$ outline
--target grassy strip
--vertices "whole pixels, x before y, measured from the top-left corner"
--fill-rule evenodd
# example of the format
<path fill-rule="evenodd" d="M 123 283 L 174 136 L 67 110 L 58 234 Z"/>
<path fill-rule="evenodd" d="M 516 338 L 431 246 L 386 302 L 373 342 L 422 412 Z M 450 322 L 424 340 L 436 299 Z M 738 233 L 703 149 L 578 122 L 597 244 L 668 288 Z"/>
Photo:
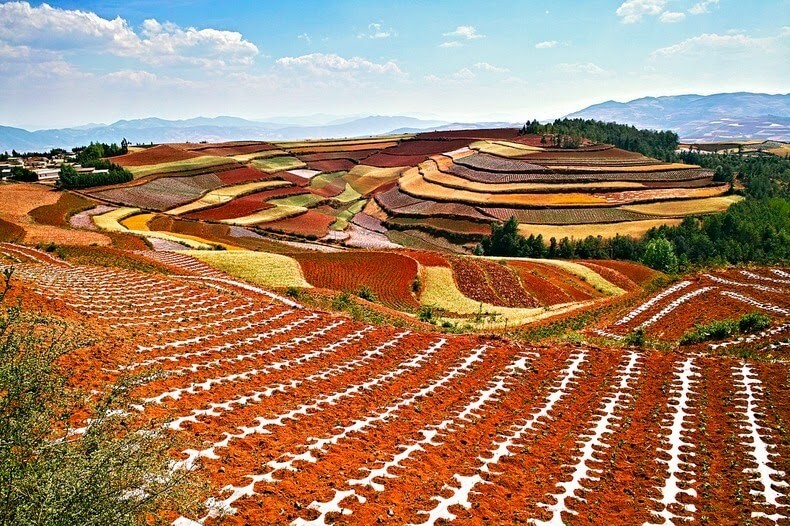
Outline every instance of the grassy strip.
<path fill-rule="evenodd" d="M 305 279 L 302 273 L 301 267 L 295 259 L 284 255 L 261 252 L 245 251 L 226 252 L 218 251 L 209 252 L 203 251 L 187 251 L 186 253 L 210 265 L 231 275 L 264 287 L 295 287 L 308 288 L 312 287 Z"/>
<path fill-rule="evenodd" d="M 278 156 L 262 160 L 253 160 L 252 165 L 262 171 L 269 173 L 273 173 L 293 169 L 306 168 L 307 165 L 296 157 L 288 156 Z"/>
<path fill-rule="evenodd" d="M 340 231 L 345 230 L 352 218 L 363 209 L 367 202 L 368 201 L 363 199 L 356 202 L 338 214 L 335 222 L 330 227 L 330 229 Z"/>
<path fill-rule="evenodd" d="M 266 150 L 258 152 L 253 153 L 236 155 L 232 156 L 233 159 L 240 162 L 247 162 L 259 159 L 265 159 L 273 157 L 284 156 L 289 156 L 288 152 L 278 149 L 272 150 Z"/>
<path fill-rule="evenodd" d="M 225 157 L 211 156 L 201 156 L 191 159 L 157 164 L 153 165 L 136 166 L 132 166 L 125 168 L 132 173 L 135 179 L 156 173 L 158 174 L 173 173 L 203 168 L 230 164 L 234 162 L 230 159 Z"/>
<path fill-rule="evenodd" d="M 350 203 L 360 198 L 361 194 L 354 189 L 350 184 L 346 183 L 345 189 L 342 193 L 337 196 L 332 198 L 342 203 Z"/>
<path fill-rule="evenodd" d="M 680 345 L 689 345 L 714 340 L 719 340 L 738 335 L 751 333 L 763 330 L 769 327 L 771 322 L 769 317 L 759 312 L 753 312 L 742 315 L 738 320 L 731 319 L 718 320 L 705 324 L 698 324 L 693 328 L 684 333 L 680 340 Z"/>

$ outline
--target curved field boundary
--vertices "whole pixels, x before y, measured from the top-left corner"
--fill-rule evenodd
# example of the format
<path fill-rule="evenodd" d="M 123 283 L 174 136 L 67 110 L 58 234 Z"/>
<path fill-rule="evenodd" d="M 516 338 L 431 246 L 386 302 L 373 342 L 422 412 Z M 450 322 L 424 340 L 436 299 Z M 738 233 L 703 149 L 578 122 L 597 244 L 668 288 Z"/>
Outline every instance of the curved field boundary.
<path fill-rule="evenodd" d="M 233 159 L 239 162 L 248 162 L 256 160 L 262 160 L 274 157 L 284 156 L 288 156 L 289 152 L 279 149 L 274 149 L 268 150 L 251 153 L 235 155 L 232 156 Z"/>
<path fill-rule="evenodd" d="M 474 321 L 469 319 L 454 320 L 451 315 L 494 315 L 497 319 L 490 321 L 485 319 L 485 326 L 489 328 L 513 326 L 536 321 L 591 305 L 593 302 L 579 302 L 553 305 L 549 307 L 533 308 L 519 308 L 501 307 L 473 300 L 465 296 L 458 288 L 455 282 L 452 269 L 445 267 L 423 267 L 423 288 L 420 298 L 420 304 L 445 310 L 448 314 L 448 320 L 464 323 Z"/>
<path fill-rule="evenodd" d="M 521 261 L 553 266 L 561 269 L 580 278 L 587 283 L 603 294 L 611 296 L 625 294 L 626 291 L 611 283 L 591 269 L 581 264 L 563 260 L 524 258 L 506 258 L 506 260 Z M 503 258 L 485 257 L 485 259 L 498 260 Z"/>
<path fill-rule="evenodd" d="M 516 158 L 543 151 L 543 148 L 525 145 L 518 143 L 513 143 L 505 141 L 477 141 L 469 145 L 469 148 L 478 152 L 490 154 L 495 156 L 511 158 Z"/>
<path fill-rule="evenodd" d="M 401 176 L 409 167 L 379 168 L 362 165 L 357 165 L 342 177 L 355 190 L 363 196 L 367 195 L 384 185 L 398 181 Z"/>
<path fill-rule="evenodd" d="M 500 194 L 480 193 L 467 190 L 458 190 L 452 189 L 426 181 L 419 168 L 413 168 L 406 171 L 397 182 L 401 191 L 414 197 L 444 202 L 461 202 L 473 205 L 493 206 L 497 205 L 519 207 L 551 207 L 564 206 L 568 207 L 579 206 L 611 206 L 611 202 L 604 198 L 590 194 L 578 193 L 554 194 Z"/>
<path fill-rule="evenodd" d="M 172 215 L 180 215 L 217 206 L 228 203 L 234 199 L 263 190 L 291 186 L 290 182 L 276 181 L 268 181 L 250 182 L 221 188 L 209 191 L 197 200 L 192 202 L 170 210 L 165 213 Z"/>
<path fill-rule="evenodd" d="M 307 166 L 304 162 L 293 156 L 276 156 L 271 158 L 253 160 L 252 165 L 256 168 L 267 173 L 274 173 L 296 169 L 306 168 Z"/>
<path fill-rule="evenodd" d="M 122 207 L 105 213 L 93 216 L 92 219 L 97 227 L 102 230 L 106 230 L 112 232 L 129 233 L 145 237 L 151 237 L 175 242 L 188 247 L 201 250 L 212 250 L 215 245 L 204 239 L 186 235 L 165 233 L 156 231 L 142 230 L 131 230 L 124 226 L 121 221 L 139 213 L 141 209 L 128 207 Z M 150 219 L 150 214 L 145 214 L 145 223 Z"/>

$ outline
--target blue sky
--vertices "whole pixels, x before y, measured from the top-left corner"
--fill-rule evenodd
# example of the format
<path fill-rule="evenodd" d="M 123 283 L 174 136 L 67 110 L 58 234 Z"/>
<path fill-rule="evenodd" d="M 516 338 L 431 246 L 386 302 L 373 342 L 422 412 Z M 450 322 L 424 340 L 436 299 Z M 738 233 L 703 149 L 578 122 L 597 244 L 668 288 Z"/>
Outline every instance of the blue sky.
<path fill-rule="evenodd" d="M 403 114 L 459 120 L 514 120 L 557 117 L 596 102 L 672 94 L 747 91 L 787 93 L 790 70 L 787 65 L 790 47 L 790 0 L 740 0 L 494 1 L 373 1 L 297 2 L 173 0 L 169 1 L 0 2 L 0 124 L 32 128 L 53 127 L 152 116 L 167 118 L 226 115 L 257 119 L 280 115 L 347 114 Z"/>

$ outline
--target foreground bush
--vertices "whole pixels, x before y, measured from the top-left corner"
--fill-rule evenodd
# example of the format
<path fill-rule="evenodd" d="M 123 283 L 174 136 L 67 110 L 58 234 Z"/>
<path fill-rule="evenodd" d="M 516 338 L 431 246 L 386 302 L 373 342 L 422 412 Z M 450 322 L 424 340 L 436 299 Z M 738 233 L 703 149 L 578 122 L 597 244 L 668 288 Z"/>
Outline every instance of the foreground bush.
<path fill-rule="evenodd" d="M 680 341 L 680 345 L 688 345 L 707 341 L 724 339 L 742 333 L 746 334 L 764 330 L 770 326 L 770 318 L 762 313 L 755 312 L 745 314 L 738 320 L 727 319 L 714 321 L 707 324 L 699 324 L 684 334 Z"/>
<path fill-rule="evenodd" d="M 58 365 L 58 359 L 75 348 L 69 327 L 58 321 L 24 312 L 19 306 L 10 307 L 5 304 L 11 273 L 6 271 L 0 290 L 0 525 L 134 525 L 164 521 L 164 510 L 176 511 L 194 509 L 201 489 L 190 472 L 170 472 L 170 448 L 176 446 L 172 435 L 165 435 L 160 426 L 141 426 L 123 410 L 128 406 L 130 380 L 112 385 L 90 408 L 93 420 L 83 433 L 75 433 L 71 426 L 78 421 L 85 408 L 84 397 L 77 391 L 68 387 L 65 376 Z"/>

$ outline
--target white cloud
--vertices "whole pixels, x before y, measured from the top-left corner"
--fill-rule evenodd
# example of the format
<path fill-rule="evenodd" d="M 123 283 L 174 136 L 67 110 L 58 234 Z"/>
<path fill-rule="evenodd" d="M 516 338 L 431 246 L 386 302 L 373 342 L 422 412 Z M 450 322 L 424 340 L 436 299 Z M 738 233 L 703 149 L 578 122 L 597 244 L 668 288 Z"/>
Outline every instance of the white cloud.
<path fill-rule="evenodd" d="M 681 12 L 676 12 L 664 11 L 660 17 L 660 21 L 664 23 L 674 23 L 679 22 L 685 19 L 685 14 Z"/>
<path fill-rule="evenodd" d="M 357 38 L 384 39 L 392 37 L 397 36 L 397 33 L 391 29 L 383 29 L 383 25 L 380 23 L 372 23 L 368 25 L 368 33 L 361 33 L 357 35 Z"/>
<path fill-rule="evenodd" d="M 458 71 L 452 75 L 452 78 L 456 80 L 465 81 L 473 80 L 476 76 L 474 72 L 467 68 L 463 68 Z"/>
<path fill-rule="evenodd" d="M 688 13 L 696 15 L 707 13 L 709 12 L 709 8 L 718 4 L 719 0 L 703 0 L 689 8 Z"/>
<path fill-rule="evenodd" d="M 303 40 L 309 45 L 311 44 L 312 40 L 310 36 L 306 33 L 303 33 L 297 36 L 297 38 L 301 40 Z"/>
<path fill-rule="evenodd" d="M 634 23 L 640 21 L 643 16 L 659 16 L 662 12 L 667 0 L 627 0 L 621 4 L 615 13 L 622 18 L 622 23 Z"/>
<path fill-rule="evenodd" d="M 455 48 L 460 47 L 464 44 L 458 41 L 447 41 L 439 45 L 439 47 L 444 48 Z"/>
<path fill-rule="evenodd" d="M 123 83 L 126 83 L 130 82 L 140 86 L 144 84 L 155 84 L 159 79 L 156 75 L 147 71 L 139 70 L 122 70 L 120 71 L 112 72 L 104 76 L 105 79 L 109 81 L 115 81 Z"/>
<path fill-rule="evenodd" d="M 535 44 L 535 48 L 538 49 L 548 49 L 556 47 L 559 43 L 558 41 L 554 40 L 550 41 L 543 41 Z"/>
<path fill-rule="evenodd" d="M 597 75 L 595 76 L 603 75 L 607 73 L 604 69 L 593 63 L 589 62 L 587 63 L 561 63 L 556 65 L 554 69 L 558 72 L 563 74 L 576 75 L 582 74 L 583 75 Z"/>
<path fill-rule="evenodd" d="M 317 76 L 330 75 L 338 73 L 369 73 L 387 75 L 404 76 L 405 74 L 394 61 L 388 61 L 384 63 L 375 63 L 360 57 L 345 58 L 335 54 L 314 53 L 297 57 L 283 57 L 276 60 L 277 65 L 290 69 L 301 69 Z"/>
<path fill-rule="evenodd" d="M 479 62 L 474 64 L 474 67 L 479 70 L 494 73 L 505 73 L 510 71 L 509 69 L 495 66 L 489 63 L 485 62 Z"/>
<path fill-rule="evenodd" d="M 255 45 L 244 39 L 240 33 L 213 29 L 182 28 L 172 23 L 161 23 L 152 19 L 143 22 L 140 34 L 136 33 L 123 18 L 117 17 L 112 20 L 105 19 L 92 12 L 54 8 L 46 4 L 35 7 L 26 2 L 10 2 L 0 5 L 0 41 L 7 43 L 56 52 L 77 51 L 89 51 L 136 59 L 149 64 L 182 64 L 209 67 L 250 64 L 259 51 Z"/>
<path fill-rule="evenodd" d="M 776 38 L 754 38 L 744 34 L 728 34 L 724 35 L 714 34 L 703 34 L 682 41 L 677 44 L 655 50 L 651 54 L 652 59 L 679 57 L 698 57 L 713 53 L 719 56 L 724 53 L 730 53 L 772 50 L 776 42 Z"/>
<path fill-rule="evenodd" d="M 442 34 L 445 36 L 450 36 L 464 38 L 469 40 L 474 39 L 484 38 L 485 36 L 478 33 L 475 27 L 473 26 L 462 25 L 457 27 L 454 31 Z"/>

